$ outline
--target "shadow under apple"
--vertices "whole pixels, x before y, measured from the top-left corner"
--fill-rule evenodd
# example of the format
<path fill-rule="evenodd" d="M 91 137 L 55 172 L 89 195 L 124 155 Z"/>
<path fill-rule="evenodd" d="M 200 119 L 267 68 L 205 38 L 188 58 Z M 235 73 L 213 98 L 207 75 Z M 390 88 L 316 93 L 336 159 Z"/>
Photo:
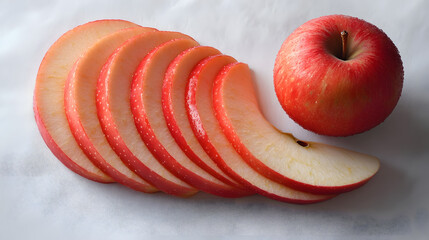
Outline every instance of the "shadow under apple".
<path fill-rule="evenodd" d="M 423 160 L 429 160 L 420 157 L 423 153 L 427 153 L 429 144 L 429 125 L 426 119 L 429 119 L 429 111 L 425 111 L 429 103 L 419 99 L 414 99 L 410 96 L 403 96 L 392 114 L 380 125 L 366 132 L 348 137 L 342 137 L 338 138 L 321 136 L 322 141 L 335 145 L 374 155 L 382 159 L 382 165 L 387 162 L 394 161 L 389 159 L 389 156 L 394 156 L 397 161 L 411 162 Z M 414 109 L 422 109 L 420 112 Z"/>

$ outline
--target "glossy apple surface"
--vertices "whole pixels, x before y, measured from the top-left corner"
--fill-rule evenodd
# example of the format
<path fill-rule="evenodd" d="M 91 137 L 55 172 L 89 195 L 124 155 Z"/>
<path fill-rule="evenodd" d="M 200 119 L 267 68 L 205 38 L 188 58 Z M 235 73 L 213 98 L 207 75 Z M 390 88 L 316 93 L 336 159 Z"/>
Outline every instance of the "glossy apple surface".
<path fill-rule="evenodd" d="M 189 80 L 189 76 L 193 69 L 199 62 L 208 57 L 220 54 L 218 50 L 211 47 L 203 46 L 197 46 L 182 53 L 171 62 L 165 74 L 162 90 L 162 105 L 165 118 L 168 123 L 167 126 L 176 142 L 187 156 L 200 167 L 218 179 L 229 185 L 243 188 L 243 186 L 225 174 L 207 154 L 201 146 L 194 134 L 186 113 L 185 97 L 186 95 L 186 86 Z"/>
<path fill-rule="evenodd" d="M 224 134 L 222 129 L 215 115 L 213 100 L 213 84 L 217 75 L 225 66 L 237 62 L 234 58 L 224 55 L 219 55 L 205 59 L 196 66 L 190 76 L 189 82 L 187 86 L 186 104 L 187 112 L 194 133 L 201 145 L 210 157 L 216 162 L 218 166 L 232 178 L 257 193 L 276 200 L 293 203 L 298 203 L 302 204 L 320 202 L 332 198 L 334 195 L 316 195 L 295 190 L 271 180 L 265 177 L 249 166 L 237 152 Z"/>
<path fill-rule="evenodd" d="M 171 62 L 181 53 L 198 45 L 194 40 L 186 39 L 176 39 L 168 42 L 158 47 L 146 56 L 137 69 L 133 81 L 130 100 L 136 126 L 143 140 L 148 148 L 160 163 L 179 178 L 200 190 L 223 197 L 239 197 L 247 194 L 247 192 L 231 186 L 221 181 L 210 174 L 189 159 L 175 141 L 174 137 L 170 133 L 168 129 L 169 122 L 165 120 L 162 109 L 162 87 L 167 69 Z"/>
<path fill-rule="evenodd" d="M 145 57 L 150 52 L 158 46 L 173 39 L 191 39 L 190 37 L 180 33 L 158 31 L 160 32 L 150 32 L 139 35 L 127 41 L 113 53 L 103 67 L 97 85 L 97 112 L 104 133 L 110 145 L 113 149 L 127 166 L 134 170 L 137 174 L 160 190 L 173 195 L 185 197 L 195 194 L 198 190 L 178 178 L 169 171 L 161 164 L 157 160 L 151 153 L 142 140 L 136 127 L 130 105 L 130 93 L 133 76 L 139 64 Z"/>
<path fill-rule="evenodd" d="M 277 96 L 283 108 L 291 118 L 306 129 L 319 134 L 335 136 L 345 136 L 360 133 L 374 127 L 384 121 L 393 110 L 397 103 L 401 94 L 404 74 L 401 58 L 397 49 L 394 44 L 384 32 L 375 26 L 361 19 L 342 15 L 330 15 L 308 21 L 294 31 L 284 42 L 277 56 L 274 69 L 274 83 Z M 341 31 L 348 33 L 344 58 L 343 53 Z"/>
<path fill-rule="evenodd" d="M 155 29 L 149 28 L 138 27 L 121 30 L 101 39 L 88 49 L 76 62 L 69 74 L 66 84 L 64 93 L 65 101 L 65 108 L 70 128 L 76 140 L 81 148 L 90 160 L 105 173 L 112 177 L 115 181 L 136 190 L 144 192 L 153 192 L 158 190 L 156 188 L 142 179 L 126 166 L 112 149 L 104 135 L 97 116 L 96 101 L 96 95 L 97 81 L 101 70 L 104 64 L 112 53 L 128 39 L 148 31 L 155 31 Z"/>
<path fill-rule="evenodd" d="M 78 174 L 89 179 L 100 182 L 114 182 L 112 178 L 105 174 L 88 159 L 75 140 L 69 127 L 64 107 L 64 93 L 65 83 L 70 70 L 77 59 L 91 46 L 103 37 L 122 29 L 139 26 L 130 22 L 119 20 L 100 20 L 98 21 L 90 22 L 72 29 L 60 37 L 48 50 L 43 59 L 38 71 L 34 93 L 34 110 L 36 122 L 40 132 L 46 144 L 58 159 L 67 167 Z"/>
<path fill-rule="evenodd" d="M 266 177 L 290 187 L 303 191 L 321 194 L 337 194 L 357 188 L 368 181 L 379 170 L 379 160 L 375 157 L 320 143 L 299 141 L 290 134 L 280 132 L 267 121 L 260 110 L 255 88 L 253 84 L 249 68 L 244 64 L 236 64 L 227 66 L 218 76 L 214 84 L 213 97 L 216 116 L 226 136 L 243 159 L 256 170 Z"/>

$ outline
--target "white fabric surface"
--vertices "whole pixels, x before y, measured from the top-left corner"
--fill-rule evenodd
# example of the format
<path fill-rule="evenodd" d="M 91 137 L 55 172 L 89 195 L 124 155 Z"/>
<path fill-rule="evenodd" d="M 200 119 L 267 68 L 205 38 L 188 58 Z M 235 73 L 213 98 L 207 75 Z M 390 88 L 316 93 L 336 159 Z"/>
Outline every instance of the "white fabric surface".
<path fill-rule="evenodd" d="M 108 1 L 0 0 L 0 239 L 155 239 L 161 235 L 169 238 L 200 239 L 202 234 L 208 239 L 362 239 L 426 239 L 429 232 L 429 98 L 428 89 L 429 49 L 427 44 L 429 37 L 429 1 L 421 0 L 393 1 L 382 0 L 348 1 L 214 1 Z M 91 182 L 69 171 L 49 151 L 38 132 L 32 112 L 32 93 L 38 67 L 47 49 L 61 34 L 78 25 L 93 20 L 106 18 L 120 18 L 163 30 L 181 31 L 192 36 L 203 45 L 209 45 L 248 64 L 255 73 L 264 112 L 270 121 L 282 130 L 291 132 L 300 139 L 326 142 L 375 155 L 382 159 L 381 171 L 364 187 L 323 203 L 303 206 L 277 202 L 260 196 L 255 196 L 238 199 L 225 199 L 201 193 L 189 199 L 182 199 L 162 194 L 140 194 L 117 184 L 105 185 Z M 405 78 L 403 93 L 396 109 L 384 123 L 372 130 L 352 137 L 336 138 L 319 136 L 304 130 L 290 120 L 280 107 L 273 91 L 272 71 L 276 54 L 285 38 L 297 27 L 310 19 L 329 14 L 345 14 L 363 18 L 384 30 L 397 46 L 404 62 Z"/>

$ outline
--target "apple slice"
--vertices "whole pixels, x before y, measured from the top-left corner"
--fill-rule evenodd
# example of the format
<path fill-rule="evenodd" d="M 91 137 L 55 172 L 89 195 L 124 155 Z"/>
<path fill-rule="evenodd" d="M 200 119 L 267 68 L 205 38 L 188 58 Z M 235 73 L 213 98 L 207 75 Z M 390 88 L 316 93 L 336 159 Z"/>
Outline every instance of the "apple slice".
<path fill-rule="evenodd" d="M 67 167 L 76 173 L 84 177 L 94 181 L 106 183 L 115 181 L 112 178 L 105 174 L 88 159 L 75 140 L 69 127 L 64 108 L 64 89 L 67 76 L 73 65 L 80 55 L 101 38 L 122 29 L 133 27 L 138 27 L 138 25 L 127 21 L 117 20 L 100 20 L 81 25 L 69 31 L 63 35 L 50 47 L 40 65 L 35 85 L 33 106 L 37 125 L 42 136 L 46 144 L 57 158 Z"/>
<path fill-rule="evenodd" d="M 205 192 L 224 197 L 240 197 L 245 195 L 249 195 L 249 192 L 226 184 L 205 171 L 188 158 L 175 141 L 173 137 L 166 126 L 171 123 L 166 121 L 163 115 L 162 106 L 162 87 L 165 74 L 170 63 L 182 52 L 198 45 L 198 43 L 189 39 L 176 39 L 159 46 L 146 56 L 139 66 L 134 77 L 131 93 L 131 107 L 134 117 L 136 125 L 143 140 L 148 148 L 157 159 L 161 163 L 171 172 L 178 177 L 189 184 Z"/>
<path fill-rule="evenodd" d="M 97 85 L 97 113 L 104 133 L 108 141 L 112 148 L 126 165 L 132 169 L 141 177 L 153 185 L 160 190 L 173 195 L 185 197 L 195 194 L 198 190 L 178 178 L 171 173 L 155 159 L 142 140 L 134 123 L 133 117 L 130 106 L 130 92 L 133 75 L 139 64 L 146 55 L 153 49 L 159 45 L 173 39 L 191 39 L 190 37 L 180 33 L 158 31 L 160 32 L 150 32 L 144 33 L 131 39 L 126 42 L 113 53 L 103 67 Z"/>
<path fill-rule="evenodd" d="M 145 181 L 128 168 L 121 160 L 112 149 L 108 143 L 101 128 L 97 115 L 96 102 L 96 91 L 99 74 L 104 64 L 112 53 L 124 42 L 134 36 L 150 31 L 156 31 L 155 29 L 139 27 L 126 29 L 116 32 L 105 37 L 100 40 L 87 50 L 74 65 L 67 80 L 64 93 L 65 99 L 65 108 L 70 128 L 76 140 L 81 148 L 90 160 L 99 168 L 108 175 L 112 177 L 115 181 L 138 191 L 147 192 L 154 192 L 158 190 L 155 187 Z"/>
<path fill-rule="evenodd" d="M 239 155 L 223 133 L 221 128 L 215 116 L 212 98 L 213 83 L 218 73 L 225 65 L 236 62 L 234 58 L 224 55 L 218 55 L 206 59 L 202 61 L 195 67 L 190 76 L 189 82 L 186 88 L 186 103 L 187 113 L 194 133 L 201 145 L 208 154 L 218 165 L 223 171 L 227 173 L 238 182 L 260 194 L 280 201 L 304 204 L 318 202 L 332 198 L 334 195 L 318 195 L 302 192 L 295 190 L 273 181 L 261 175 L 247 164 Z"/>
<path fill-rule="evenodd" d="M 311 142 L 304 142 L 296 139 L 290 134 L 281 132 L 272 126 L 264 117 L 259 108 L 255 89 L 253 85 L 250 71 L 247 65 L 240 63 L 228 65 L 215 80 L 213 93 L 216 116 L 226 136 L 236 150 L 249 165 L 268 178 L 283 184 L 303 191 L 322 194 L 332 194 L 353 190 L 366 182 L 379 170 L 379 160 L 375 157 L 328 145 Z"/>
<path fill-rule="evenodd" d="M 244 188 L 243 186 L 232 179 L 221 170 L 202 148 L 194 134 L 186 113 L 185 96 L 186 86 L 188 82 L 189 76 L 195 66 L 202 60 L 207 57 L 220 54 L 218 50 L 214 48 L 205 46 L 197 46 L 182 53 L 171 62 L 166 72 L 162 88 L 162 106 L 164 115 L 171 134 L 174 138 L 179 146 L 188 157 L 190 159 L 201 168 L 226 184 L 240 188 Z"/>

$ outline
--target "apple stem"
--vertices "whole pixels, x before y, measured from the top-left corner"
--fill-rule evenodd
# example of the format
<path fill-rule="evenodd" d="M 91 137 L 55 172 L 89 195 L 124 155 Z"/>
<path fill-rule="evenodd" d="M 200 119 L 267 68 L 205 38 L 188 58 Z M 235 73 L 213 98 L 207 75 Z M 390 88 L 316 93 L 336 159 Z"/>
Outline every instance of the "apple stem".
<path fill-rule="evenodd" d="M 347 54 L 347 44 L 348 32 L 344 30 L 344 31 L 341 32 L 342 46 L 342 59 L 345 60 L 346 60 Z"/>

